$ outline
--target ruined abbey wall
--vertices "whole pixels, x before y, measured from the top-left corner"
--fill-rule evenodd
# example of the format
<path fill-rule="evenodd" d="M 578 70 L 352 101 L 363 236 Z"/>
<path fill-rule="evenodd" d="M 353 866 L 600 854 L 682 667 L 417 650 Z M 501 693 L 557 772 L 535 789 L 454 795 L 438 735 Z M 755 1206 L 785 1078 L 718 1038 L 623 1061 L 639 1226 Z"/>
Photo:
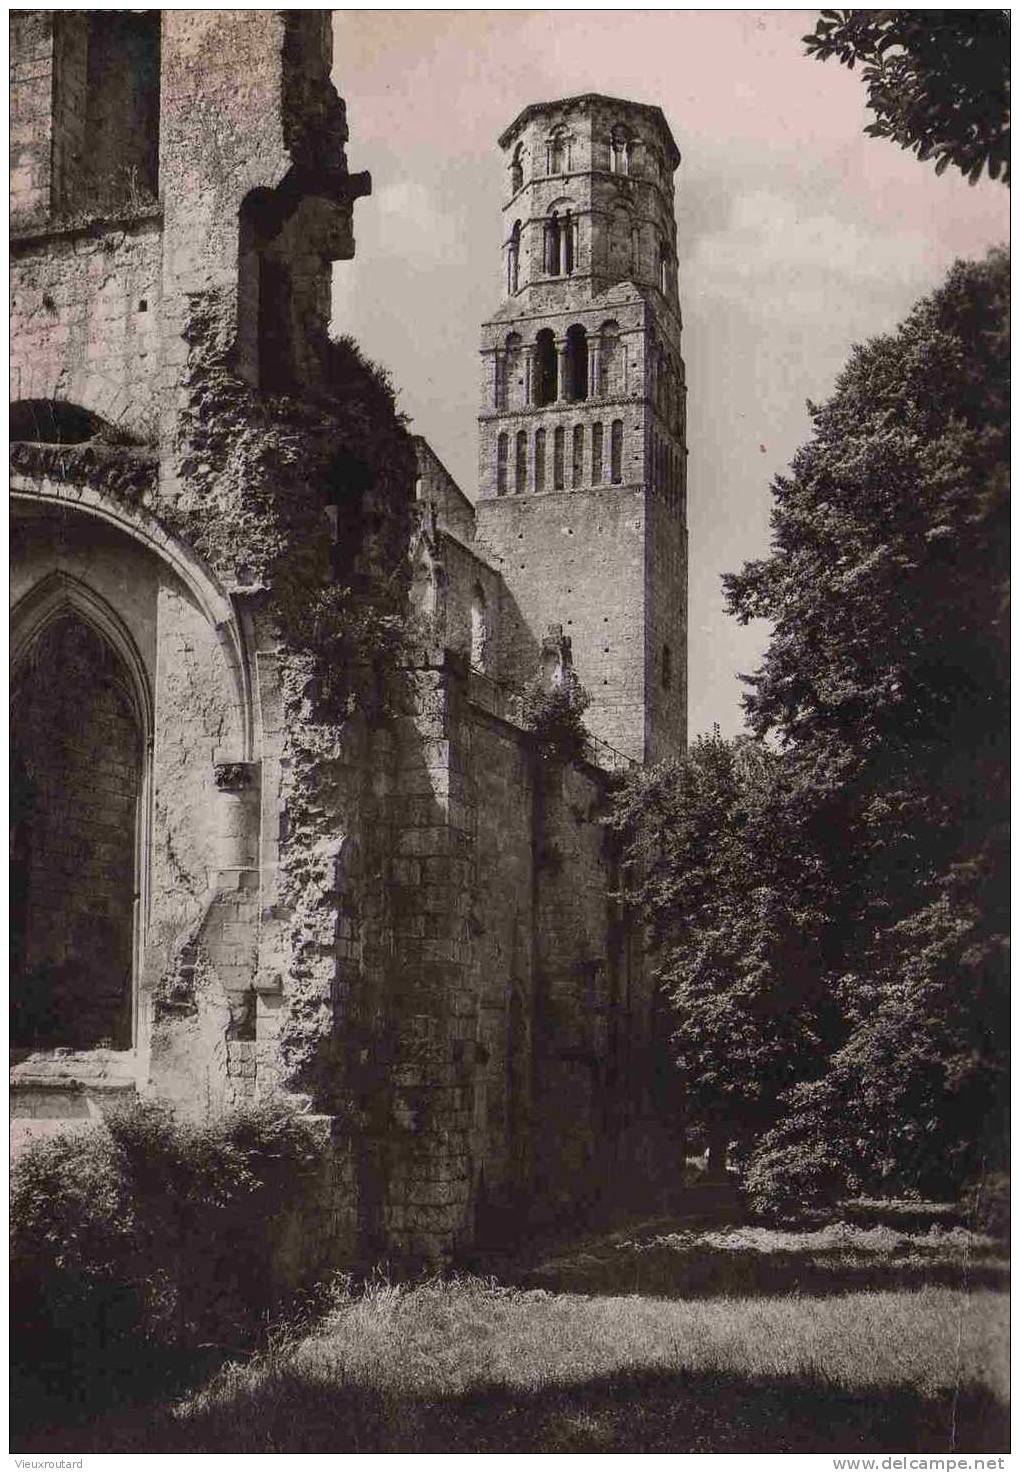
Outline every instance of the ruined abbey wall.
<path fill-rule="evenodd" d="M 544 642 L 568 662 L 571 606 L 551 565 L 549 588 L 513 586 L 507 552 L 482 536 L 476 511 L 426 445 L 412 443 L 385 388 L 351 349 L 329 341 L 330 269 L 354 253 L 353 212 L 371 181 L 347 169 L 345 108 L 332 86 L 329 17 L 316 11 L 18 12 L 13 29 L 12 607 L 15 858 L 12 1072 L 16 1142 L 92 1118 L 131 1096 L 163 1098 L 191 1115 L 284 1096 L 331 1140 L 331 1165 L 303 1227 L 324 1262 L 397 1256 L 437 1263 L 487 1233 L 580 1208 L 618 1176 L 652 1110 L 646 1086 L 655 1019 L 637 937 L 615 906 L 615 859 L 603 816 L 611 780 L 604 763 L 543 758 L 523 716 L 518 685 L 538 675 Z M 634 562 L 622 499 L 606 547 Z M 598 538 L 577 501 L 577 548 Z M 642 631 L 625 626 L 641 665 Z"/>

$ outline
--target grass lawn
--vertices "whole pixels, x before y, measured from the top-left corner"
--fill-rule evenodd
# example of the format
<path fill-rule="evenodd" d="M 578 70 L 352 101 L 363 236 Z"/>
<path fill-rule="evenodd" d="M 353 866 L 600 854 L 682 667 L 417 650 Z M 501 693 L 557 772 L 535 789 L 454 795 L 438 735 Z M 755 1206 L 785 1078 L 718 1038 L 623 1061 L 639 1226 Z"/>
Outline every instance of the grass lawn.
<path fill-rule="evenodd" d="M 505 1272 L 502 1281 L 466 1278 L 398 1286 L 380 1282 L 358 1293 L 338 1284 L 326 1315 L 303 1333 L 282 1330 L 258 1355 L 226 1363 L 183 1397 L 93 1420 L 86 1428 L 29 1432 L 15 1439 L 18 1451 L 105 1452 L 1002 1452 L 1007 1450 L 1007 1300 L 1002 1288 L 1004 1265 L 994 1242 L 961 1229 L 909 1232 L 839 1225 L 800 1234 L 748 1227 L 701 1233 L 661 1224 L 640 1232 L 604 1236 Z"/>

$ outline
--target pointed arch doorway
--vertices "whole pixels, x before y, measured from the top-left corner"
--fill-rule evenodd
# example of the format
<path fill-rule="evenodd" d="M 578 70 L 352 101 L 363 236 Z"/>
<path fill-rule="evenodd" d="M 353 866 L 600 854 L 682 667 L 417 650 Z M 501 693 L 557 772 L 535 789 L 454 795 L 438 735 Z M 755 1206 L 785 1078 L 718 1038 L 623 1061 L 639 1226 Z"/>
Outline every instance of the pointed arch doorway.
<path fill-rule="evenodd" d="M 144 907 L 151 702 L 141 658 L 115 612 L 84 585 L 63 575 L 54 575 L 20 602 L 12 618 L 13 671 L 11 721 L 11 1046 L 16 1049 L 130 1049 L 134 1045 L 136 984 Z"/>

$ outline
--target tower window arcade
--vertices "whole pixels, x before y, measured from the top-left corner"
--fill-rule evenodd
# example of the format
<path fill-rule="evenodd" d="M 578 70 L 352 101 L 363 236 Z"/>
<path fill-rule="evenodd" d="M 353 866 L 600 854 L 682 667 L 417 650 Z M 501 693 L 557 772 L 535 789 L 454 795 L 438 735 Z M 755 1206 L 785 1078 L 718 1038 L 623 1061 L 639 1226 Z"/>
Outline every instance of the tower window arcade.
<path fill-rule="evenodd" d="M 565 397 L 572 401 L 578 402 L 586 400 L 589 395 L 588 370 L 588 340 L 586 331 L 583 326 L 575 324 L 568 329 L 566 337 L 566 358 L 567 380 Z"/>
<path fill-rule="evenodd" d="M 557 354 L 553 332 L 549 329 L 541 329 L 536 336 L 534 355 L 534 396 L 536 405 L 540 407 L 554 403 L 557 397 Z"/>
<path fill-rule="evenodd" d="M 544 253 L 546 274 L 551 276 L 568 275 L 572 274 L 574 267 L 574 241 L 575 227 L 569 207 L 562 214 L 555 207 L 551 212 L 545 227 Z"/>

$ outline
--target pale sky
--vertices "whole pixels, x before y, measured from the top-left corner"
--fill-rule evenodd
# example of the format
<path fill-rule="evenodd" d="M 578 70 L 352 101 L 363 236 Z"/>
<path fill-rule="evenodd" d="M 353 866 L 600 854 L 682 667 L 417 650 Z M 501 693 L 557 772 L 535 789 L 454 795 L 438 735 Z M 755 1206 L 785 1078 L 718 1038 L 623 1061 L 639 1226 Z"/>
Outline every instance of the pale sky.
<path fill-rule="evenodd" d="M 690 578 L 689 695 L 691 736 L 719 723 L 725 735 L 742 727 L 738 673 L 755 669 L 768 630 L 742 628 L 723 612 L 719 575 L 768 550 L 769 483 L 811 433 L 804 400 L 825 400 L 852 344 L 893 328 L 959 257 L 978 257 L 1008 239 L 1008 189 L 989 180 L 971 188 L 954 169 L 940 177 L 894 144 L 862 135 L 869 118 L 859 72 L 805 58 L 799 38 L 813 27 L 816 11 L 443 11 L 336 11 L 334 23 L 334 79 L 348 106 L 350 168 L 372 172 L 373 196 L 355 204 L 356 259 L 335 267 L 334 325 L 390 370 L 404 410 L 471 499 L 475 499 L 479 325 L 502 301 L 501 204 L 506 166 L 495 139 L 527 103 L 593 91 L 661 105 L 684 157 L 676 176 L 679 270 L 688 394 Z"/>

